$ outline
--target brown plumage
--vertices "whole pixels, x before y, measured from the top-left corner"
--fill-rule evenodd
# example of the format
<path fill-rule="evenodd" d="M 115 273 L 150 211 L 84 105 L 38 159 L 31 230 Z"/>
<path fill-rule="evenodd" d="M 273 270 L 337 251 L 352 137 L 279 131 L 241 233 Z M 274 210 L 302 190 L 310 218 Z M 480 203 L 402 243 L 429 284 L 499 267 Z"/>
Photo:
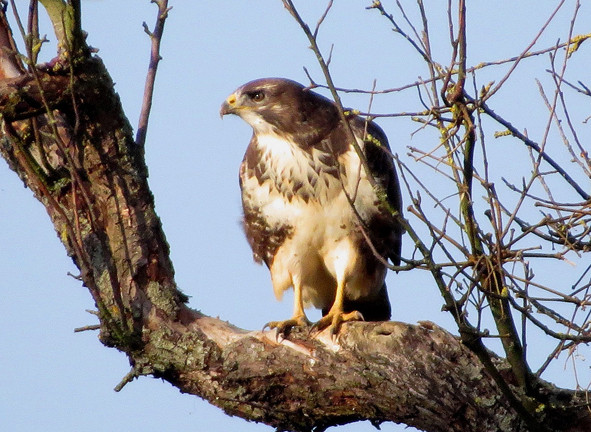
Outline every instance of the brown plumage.
<path fill-rule="evenodd" d="M 315 325 L 319 330 L 329 326 L 333 334 L 338 331 L 342 322 L 353 320 L 386 320 L 390 318 L 390 307 L 385 283 L 386 265 L 374 254 L 366 236 L 381 257 L 399 265 L 402 230 L 392 215 L 392 211 L 401 211 L 401 197 L 394 165 L 389 155 L 387 137 L 377 125 L 354 115 L 348 115 L 348 122 L 367 161 L 370 173 L 366 173 L 358 155 L 349 141 L 346 126 L 341 122 L 338 110 L 333 102 L 293 81 L 275 78 L 254 80 L 237 89 L 222 105 L 221 115 L 236 114 L 253 127 L 253 135 L 240 168 L 240 182 L 244 215 L 244 229 L 256 261 L 265 263 L 269 267 L 276 296 L 280 298 L 286 289 L 293 288 L 295 292 L 294 313 L 290 320 L 272 322 L 267 325 L 285 334 L 292 326 L 309 324 L 303 308 L 310 304 L 323 310 L 323 318 Z M 370 176 L 374 179 L 376 187 L 371 186 Z"/>

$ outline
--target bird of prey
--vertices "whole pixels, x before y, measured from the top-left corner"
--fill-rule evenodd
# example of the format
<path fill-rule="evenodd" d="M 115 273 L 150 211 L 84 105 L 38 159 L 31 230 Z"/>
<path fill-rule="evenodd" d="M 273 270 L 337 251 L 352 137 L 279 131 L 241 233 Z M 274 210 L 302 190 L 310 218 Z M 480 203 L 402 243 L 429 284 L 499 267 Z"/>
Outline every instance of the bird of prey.
<path fill-rule="evenodd" d="M 229 96 L 222 105 L 220 115 L 237 114 L 253 128 L 253 134 L 240 167 L 239 177 L 242 196 L 244 230 L 256 261 L 265 263 L 270 270 L 274 293 L 279 300 L 288 288 L 294 289 L 294 312 L 290 320 L 273 321 L 265 325 L 285 335 L 295 326 L 311 325 L 303 309 L 312 305 L 322 310 L 323 316 L 314 326 L 318 331 L 328 328 L 334 336 L 343 322 L 361 320 L 374 321 L 389 320 L 391 313 L 385 282 L 388 259 L 397 266 L 400 261 L 402 229 L 394 215 L 401 212 L 401 197 L 398 180 L 384 132 L 373 122 L 346 111 L 346 123 L 334 102 L 294 81 L 278 78 L 265 78 L 246 83 Z"/>

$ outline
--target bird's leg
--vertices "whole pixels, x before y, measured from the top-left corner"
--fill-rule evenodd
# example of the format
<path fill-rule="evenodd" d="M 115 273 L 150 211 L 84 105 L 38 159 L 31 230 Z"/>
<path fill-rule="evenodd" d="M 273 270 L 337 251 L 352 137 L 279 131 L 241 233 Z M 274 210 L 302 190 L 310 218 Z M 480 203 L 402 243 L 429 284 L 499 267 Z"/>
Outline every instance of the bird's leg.
<path fill-rule="evenodd" d="M 301 283 L 294 283 L 294 310 L 292 318 L 284 321 L 272 321 L 266 324 L 263 328 L 277 329 L 277 335 L 287 336 L 293 327 L 309 327 L 311 323 L 307 318 L 304 311 L 302 295 Z"/>
<path fill-rule="evenodd" d="M 343 308 L 345 289 L 345 280 L 339 280 L 338 283 L 334 301 L 328 313 L 312 326 L 312 330 L 321 331 L 329 326 L 330 330 L 331 336 L 337 335 L 340 329 L 342 323 L 350 321 L 363 321 L 364 319 L 363 315 L 358 311 L 353 311 L 345 313 Z"/>

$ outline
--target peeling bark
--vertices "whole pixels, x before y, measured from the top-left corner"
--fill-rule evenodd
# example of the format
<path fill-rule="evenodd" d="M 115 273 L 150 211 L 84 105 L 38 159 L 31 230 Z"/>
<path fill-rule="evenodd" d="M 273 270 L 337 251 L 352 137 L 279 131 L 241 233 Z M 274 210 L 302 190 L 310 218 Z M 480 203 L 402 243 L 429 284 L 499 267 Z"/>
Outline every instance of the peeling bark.
<path fill-rule="evenodd" d="M 397 322 L 345 324 L 336 342 L 325 333 L 313 337 L 294 331 L 288 340 L 277 341 L 274 332 L 247 332 L 187 308 L 185 297 L 176 287 L 169 251 L 146 179 L 147 173 L 142 148 L 136 145 L 107 71 L 98 57 L 77 58 L 76 68 L 42 69 L 30 75 L 15 64 L 13 53 L 1 50 L 0 105 L 2 131 L 0 153 L 47 210 L 61 241 L 81 272 L 81 278 L 96 302 L 101 326 L 100 341 L 127 353 L 133 368 L 126 381 L 141 374 L 164 378 L 184 392 L 197 395 L 222 408 L 228 414 L 274 426 L 281 430 L 306 431 L 367 419 L 376 424 L 387 421 L 403 423 L 428 431 L 512 431 L 545 430 L 531 427 L 517 412 L 475 355 L 452 335 L 431 323 L 412 325 Z M 543 385 L 536 400 L 538 419 L 548 430 L 567 431 L 591 431 L 591 417 L 580 394 Z M 503 359 L 495 359 L 510 386 L 513 380 Z M 0 33 L 0 43 L 9 35 L 5 26 Z"/>

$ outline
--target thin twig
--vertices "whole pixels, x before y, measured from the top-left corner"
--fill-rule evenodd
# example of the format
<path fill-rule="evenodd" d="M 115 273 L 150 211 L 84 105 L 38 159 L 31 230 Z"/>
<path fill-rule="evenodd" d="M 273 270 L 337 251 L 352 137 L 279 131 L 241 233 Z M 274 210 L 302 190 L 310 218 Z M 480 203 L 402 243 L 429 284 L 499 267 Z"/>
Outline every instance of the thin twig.
<path fill-rule="evenodd" d="M 523 142 L 526 146 L 531 148 L 541 156 L 543 160 L 555 169 L 579 195 L 582 198 L 587 201 L 591 199 L 591 195 L 578 185 L 578 183 L 555 161 L 535 142 L 522 133 L 509 122 L 489 108 L 486 103 L 479 102 L 478 105 L 487 115 L 502 125 L 511 132 L 511 134 Z"/>
<path fill-rule="evenodd" d="M 482 99 L 482 103 L 483 103 L 495 94 L 503 85 L 507 81 L 510 76 L 515 70 L 523 58 L 525 58 L 530 49 L 534 46 L 537 41 L 542 35 L 546 29 L 550 24 L 560 9 L 561 9 L 565 2 L 565 0 L 561 0 L 550 16 L 547 20 L 542 26 L 538 33 L 534 38 L 516 59 L 513 63 L 509 70 L 497 84 L 484 95 Z"/>
<path fill-rule="evenodd" d="M 158 65 L 162 58 L 160 54 L 160 45 L 163 34 L 165 22 L 171 7 L 168 7 L 168 0 L 151 0 L 158 5 L 158 14 L 154 30 L 150 32 L 145 22 L 143 23 L 144 29 L 151 39 L 151 50 L 149 66 L 144 89 L 144 93 L 136 137 L 136 144 L 142 148 L 145 144 L 149 119 L 152 105 L 155 81 Z"/>
<path fill-rule="evenodd" d="M 318 21 L 317 24 L 313 33 L 313 38 L 317 38 L 319 30 L 322 24 L 326 18 L 329 12 L 333 5 L 333 0 L 329 0 L 329 1 L 325 10 L 323 14 Z"/>
<path fill-rule="evenodd" d="M 87 331 L 91 331 L 100 330 L 101 326 L 99 325 L 86 325 L 88 326 L 79 327 L 74 329 L 74 331 L 75 333 Z"/>

